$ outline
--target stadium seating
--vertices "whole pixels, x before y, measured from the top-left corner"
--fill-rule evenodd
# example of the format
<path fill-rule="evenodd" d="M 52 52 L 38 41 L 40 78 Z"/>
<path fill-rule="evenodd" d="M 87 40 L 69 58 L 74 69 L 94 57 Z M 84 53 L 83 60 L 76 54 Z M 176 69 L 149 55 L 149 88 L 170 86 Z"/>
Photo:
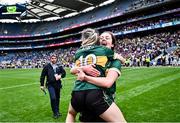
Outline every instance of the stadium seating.
<path fill-rule="evenodd" d="M 0 36 L 21 36 L 26 35 L 27 37 L 41 34 L 44 35 L 45 35 L 48 33 L 56 33 L 61 31 L 59 30 L 65 30 L 63 29 L 71 28 L 78 25 L 92 22 L 92 21 L 96 21 L 104 19 L 110 16 L 118 14 L 122 14 L 126 9 L 129 5 L 130 7 L 133 0 L 129 0 L 127 1 L 116 1 L 115 3 L 105 6 L 99 8 L 94 10 L 87 13 L 83 13 L 77 16 L 60 20 L 49 22 L 40 22 L 28 24 L 27 23 L 23 23 L 19 24 L 19 23 L 14 24 L 9 24 L 5 23 L 0 25 Z M 159 2 L 159 0 L 156 0 L 156 2 Z M 152 3 L 155 1 L 151 2 Z"/>
<path fill-rule="evenodd" d="M 180 54 L 179 50 L 175 50 L 179 47 L 180 42 L 180 38 L 179 37 L 180 31 L 177 31 L 173 32 L 163 32 L 156 34 L 150 34 L 146 36 L 135 36 L 131 37 L 129 36 L 121 38 L 118 39 L 118 45 L 116 45 L 115 50 L 116 52 L 121 54 L 126 58 L 130 60 L 130 66 L 138 66 L 137 63 L 138 59 L 141 61 L 140 65 L 143 66 L 145 65 L 143 61 L 148 57 L 149 57 L 151 61 L 161 54 L 164 54 L 161 56 L 165 56 L 168 54 L 173 54 L 170 56 L 172 56 L 178 59 L 178 62 L 180 62 Z M 44 64 L 48 62 L 48 59 L 51 53 L 53 53 L 58 54 L 59 58 L 59 61 L 61 61 L 63 65 L 69 67 L 73 65 L 73 57 L 76 51 L 79 47 L 79 46 L 75 47 L 66 48 L 62 48 L 55 50 L 51 49 L 51 50 L 30 51 L 22 52 L 18 51 L 15 53 L 10 53 L 6 54 L 6 57 L 2 56 L 0 56 L 1 64 L 10 64 L 17 67 L 24 66 L 32 68 L 35 67 L 43 67 Z M 168 53 L 167 49 L 171 47 L 175 47 L 174 50 Z M 152 63 L 152 65 L 157 65 L 153 63 Z M 176 51 L 176 53 L 172 53 Z"/>
<path fill-rule="evenodd" d="M 126 11 L 133 10 L 137 8 L 137 6 L 142 7 L 149 5 L 153 5 L 154 1 L 158 3 L 166 1 L 164 0 L 153 0 L 143 5 L 137 3 L 143 3 L 140 1 L 132 4 L 132 0 L 129 1 L 117 1 L 110 5 L 96 9 L 87 13 L 83 13 L 77 16 L 70 18 L 50 22 L 26 23 L 17 23 L 9 24 L 5 23 L 0 25 L 0 48 L 3 52 L 0 53 L 0 67 L 10 65 L 17 68 L 22 67 L 32 68 L 39 67 L 43 67 L 44 64 L 47 63 L 49 55 L 52 53 L 58 54 L 60 60 L 64 66 L 71 67 L 73 64 L 73 57 L 76 51 L 79 47 L 80 37 L 80 33 L 78 32 L 72 34 L 60 35 L 56 34 L 64 29 L 72 27 L 84 23 L 91 22 L 95 20 L 106 18 L 114 14 L 122 13 Z M 169 57 L 176 59 L 180 62 L 179 50 L 177 50 L 180 44 L 179 35 L 180 33 L 178 29 L 166 31 L 162 29 L 166 27 L 164 25 L 173 27 L 180 22 L 178 14 L 162 12 L 163 13 L 139 17 L 127 18 L 121 21 L 116 22 L 101 26 L 96 25 L 96 28 L 101 32 L 109 30 L 113 32 L 117 36 L 118 42 L 115 49 L 118 53 L 122 54 L 128 61 L 130 66 L 139 66 L 137 61 L 141 61 L 140 65 L 146 65 L 142 62 L 147 58 L 150 58 L 151 62 L 151 65 L 162 65 L 161 57 L 166 57 L 167 62 Z M 159 30 L 160 27 L 162 30 L 155 34 L 150 30 Z M 73 43 L 79 43 L 70 48 L 67 45 Z M 62 46 L 55 50 L 53 48 L 58 46 Z M 144 32 L 143 34 L 139 35 L 135 33 Z M 2 36 L 11 36 L 11 38 L 8 37 L 2 38 Z M 128 6 L 133 8 L 127 10 Z M 62 47 L 65 43 L 67 47 Z M 36 36 L 42 34 L 44 36 Z M 50 37 L 49 34 L 53 34 Z"/>

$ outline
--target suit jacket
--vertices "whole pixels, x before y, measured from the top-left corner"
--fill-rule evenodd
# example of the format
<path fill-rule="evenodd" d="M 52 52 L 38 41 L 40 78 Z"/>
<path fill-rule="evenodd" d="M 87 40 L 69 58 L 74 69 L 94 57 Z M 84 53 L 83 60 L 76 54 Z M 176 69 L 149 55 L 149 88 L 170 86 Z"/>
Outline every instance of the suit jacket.
<path fill-rule="evenodd" d="M 44 81 L 46 76 L 46 83 L 47 87 L 49 84 L 53 85 L 60 84 L 60 87 L 62 87 L 61 82 L 61 80 L 56 81 L 56 80 L 54 75 L 57 74 L 62 76 L 60 77 L 64 78 L 66 75 L 66 73 L 62 66 L 58 66 L 56 69 L 56 73 L 55 73 L 51 64 L 49 63 L 46 65 L 45 65 L 42 71 L 40 79 L 40 85 L 43 86 L 44 86 Z"/>

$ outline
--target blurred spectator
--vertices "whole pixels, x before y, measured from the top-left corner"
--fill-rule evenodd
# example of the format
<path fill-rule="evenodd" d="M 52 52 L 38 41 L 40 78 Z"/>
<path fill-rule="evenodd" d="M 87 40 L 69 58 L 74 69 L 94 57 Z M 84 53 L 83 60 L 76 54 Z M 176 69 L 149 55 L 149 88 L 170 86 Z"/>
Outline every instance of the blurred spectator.
<path fill-rule="evenodd" d="M 151 34 L 144 36 L 124 36 L 120 38 L 116 38 L 118 39 L 118 43 L 115 47 L 116 52 L 119 53 L 126 58 L 126 62 L 125 65 L 128 66 L 136 66 L 155 65 L 171 65 L 175 66 L 179 65 L 180 60 L 180 49 L 178 49 L 171 53 L 167 53 L 167 50 L 171 49 L 173 47 L 178 47 L 180 43 L 180 37 L 179 39 L 180 31 L 175 31 L 173 32 L 164 32 L 155 34 Z M 73 58 L 76 51 L 79 47 L 72 47 L 68 48 L 62 48 L 54 50 L 52 49 L 48 50 L 28 51 L 24 52 L 20 51 L 15 53 L 1 53 L 0 58 L 0 68 L 8 67 L 19 68 L 41 68 L 46 64 L 49 59 L 50 54 L 54 53 L 58 55 L 59 59 L 59 60 L 64 67 L 71 67 L 73 64 Z M 163 55 L 159 59 L 155 60 L 159 55 Z M 147 60 L 148 60 L 148 64 L 147 65 Z M 157 62 L 157 64 L 154 63 Z"/>

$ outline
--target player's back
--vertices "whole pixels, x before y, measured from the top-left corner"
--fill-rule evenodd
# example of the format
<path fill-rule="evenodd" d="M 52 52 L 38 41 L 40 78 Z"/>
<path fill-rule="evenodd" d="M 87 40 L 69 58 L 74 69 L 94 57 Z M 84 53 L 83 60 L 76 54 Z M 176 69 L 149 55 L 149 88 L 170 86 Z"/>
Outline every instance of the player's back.
<path fill-rule="evenodd" d="M 75 55 L 75 63 L 77 67 L 86 66 L 86 65 L 95 64 L 98 71 L 100 71 L 100 77 L 105 76 L 105 72 L 110 59 L 113 59 L 114 53 L 112 50 L 103 46 L 99 46 L 95 45 L 94 46 L 90 46 L 84 47 L 78 50 Z M 84 90 L 95 89 L 100 89 L 99 87 L 93 84 L 88 83 L 85 81 L 82 82 L 78 80 L 76 80 L 74 88 L 74 91 Z"/>

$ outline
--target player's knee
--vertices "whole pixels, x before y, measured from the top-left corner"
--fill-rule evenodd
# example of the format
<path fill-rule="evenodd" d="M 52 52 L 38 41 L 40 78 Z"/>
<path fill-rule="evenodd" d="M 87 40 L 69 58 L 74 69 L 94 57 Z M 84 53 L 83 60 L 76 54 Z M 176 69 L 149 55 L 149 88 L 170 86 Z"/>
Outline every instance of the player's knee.
<path fill-rule="evenodd" d="M 73 115 L 71 116 L 76 116 L 77 112 L 73 109 L 74 108 L 70 106 L 68 110 L 68 114 Z"/>
<path fill-rule="evenodd" d="M 73 110 L 69 110 L 68 113 L 73 116 L 76 116 L 77 113 Z"/>

